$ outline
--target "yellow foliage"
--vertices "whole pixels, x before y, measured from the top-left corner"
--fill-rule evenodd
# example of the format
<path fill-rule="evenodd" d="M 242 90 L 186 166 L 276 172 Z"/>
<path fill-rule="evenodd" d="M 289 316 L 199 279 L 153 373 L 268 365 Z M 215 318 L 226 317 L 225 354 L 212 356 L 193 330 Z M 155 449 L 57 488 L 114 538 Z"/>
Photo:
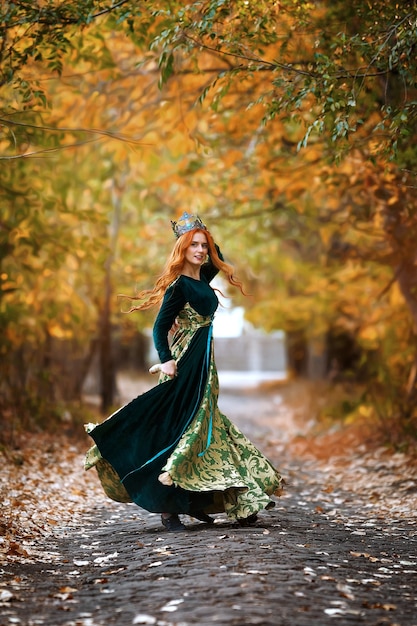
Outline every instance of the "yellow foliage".
<path fill-rule="evenodd" d="M 9 281 L 5 280 L 5 281 L 1 283 L 1 288 L 3 291 L 12 290 L 16 288 L 16 283 L 12 281 Z M 7 277 L 7 273 L 5 276 Z"/>
<path fill-rule="evenodd" d="M 48 327 L 48 331 L 50 335 L 59 339 L 70 339 L 73 335 L 73 331 L 69 330 L 70 329 L 65 329 L 58 324 L 51 323 Z"/>
<path fill-rule="evenodd" d="M 368 418 L 372 417 L 374 414 L 374 409 L 373 407 L 369 405 L 362 404 L 358 407 L 357 411 L 360 416 Z"/>
<path fill-rule="evenodd" d="M 11 232 L 10 237 L 10 239 L 13 244 L 19 244 L 19 240 L 23 239 L 27 239 L 29 238 L 31 233 L 29 228 L 22 225 L 18 225 L 20 226 L 16 228 Z"/>
<path fill-rule="evenodd" d="M 71 271 L 77 271 L 79 267 L 79 262 L 77 257 L 73 255 L 67 255 L 66 262 L 67 269 Z"/>
<path fill-rule="evenodd" d="M 358 336 L 358 340 L 360 344 L 369 350 L 376 350 L 379 346 L 384 337 L 385 333 L 385 326 L 382 322 L 376 323 L 376 322 L 372 325 L 365 326 L 359 329 Z M 380 316 L 376 315 L 374 316 L 377 318 Z"/>
<path fill-rule="evenodd" d="M 389 300 L 391 305 L 394 309 L 404 304 L 404 297 L 401 292 L 400 288 L 397 282 L 395 282 L 391 287 L 390 291 L 389 292 Z"/>

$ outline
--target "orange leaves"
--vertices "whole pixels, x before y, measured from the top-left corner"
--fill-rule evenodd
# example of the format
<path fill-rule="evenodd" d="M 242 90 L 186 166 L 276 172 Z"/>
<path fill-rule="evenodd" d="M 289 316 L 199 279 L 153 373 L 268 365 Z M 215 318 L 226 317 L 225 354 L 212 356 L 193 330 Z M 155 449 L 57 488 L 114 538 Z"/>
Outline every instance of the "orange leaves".
<path fill-rule="evenodd" d="M 231 148 L 231 149 L 227 151 L 223 159 L 223 162 L 226 168 L 228 168 L 240 163 L 242 160 L 243 155 L 242 151 Z"/>
<path fill-rule="evenodd" d="M 5 553 L 7 557 L 15 557 L 19 558 L 23 557 L 27 558 L 29 555 L 27 551 L 19 543 L 14 541 L 10 541 L 7 546 Z"/>
<path fill-rule="evenodd" d="M 65 438 L 56 437 L 53 441 L 48 435 L 38 435 L 32 434 L 30 440 L 21 441 L 21 455 L 14 458 L 12 454 L 0 453 L 0 493 L 2 504 L 0 511 L 0 560 L 26 562 L 42 561 L 52 563 L 58 558 L 52 547 L 47 551 L 40 543 L 41 538 L 51 536 L 56 528 L 71 524 L 76 520 L 81 520 L 85 514 L 86 491 L 80 481 L 81 474 L 74 468 L 82 466 L 81 456 Z M 87 490 L 101 501 L 106 499 L 102 495 L 98 483 L 90 482 Z M 60 594 L 73 593 L 68 589 L 61 589 Z"/>

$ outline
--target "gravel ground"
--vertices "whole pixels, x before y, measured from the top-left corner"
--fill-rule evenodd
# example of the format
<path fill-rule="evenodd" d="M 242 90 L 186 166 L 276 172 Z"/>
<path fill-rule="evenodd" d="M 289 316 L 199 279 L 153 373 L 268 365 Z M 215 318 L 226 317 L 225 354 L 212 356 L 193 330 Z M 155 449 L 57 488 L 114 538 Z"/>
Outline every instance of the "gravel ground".
<path fill-rule="evenodd" d="M 362 449 L 352 450 L 342 459 L 320 461 L 304 454 L 301 458 L 291 452 L 291 443 L 302 427 L 278 390 L 235 390 L 225 387 L 220 397 L 220 408 L 280 467 L 288 486 L 272 511 L 262 513 L 256 526 L 243 529 L 219 514 L 213 527 L 184 516 L 187 532 L 169 533 L 161 527 L 159 516 L 145 512 L 134 505 L 115 504 L 101 496 L 94 472 L 81 475 L 82 453 L 76 453 L 72 469 L 88 494 L 72 517 L 66 513 L 65 492 L 51 531 L 32 541 L 23 555 L 9 553 L 0 565 L 0 625 L 97 626 L 152 624 L 161 626 L 222 625 L 321 626 L 330 625 L 417 626 L 417 535 L 415 475 L 404 476 L 404 458 L 381 451 L 368 454 Z"/>

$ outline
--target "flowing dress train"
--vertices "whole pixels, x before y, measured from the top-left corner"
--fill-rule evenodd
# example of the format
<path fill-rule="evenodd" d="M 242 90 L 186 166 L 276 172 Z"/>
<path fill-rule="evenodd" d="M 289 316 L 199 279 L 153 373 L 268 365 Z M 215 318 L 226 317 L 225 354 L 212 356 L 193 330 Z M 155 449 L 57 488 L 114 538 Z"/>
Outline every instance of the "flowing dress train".
<path fill-rule="evenodd" d="M 232 519 L 244 518 L 275 505 L 270 496 L 279 494 L 282 487 L 281 476 L 269 461 L 252 443 L 218 408 L 219 385 L 213 350 L 212 320 L 219 301 L 209 282 L 215 273 L 208 263 L 208 268 L 202 268 L 201 281 L 182 275 L 168 288 L 154 326 L 154 342 L 162 363 L 173 358 L 177 363 L 177 376 L 173 379 L 161 374 L 157 385 L 121 408 L 99 425 L 88 425 L 87 430 L 96 444 L 86 454 L 85 469 L 95 467 L 107 496 L 115 500 L 125 502 L 132 501 L 150 512 L 186 513 L 201 510 L 208 514 L 224 512 Z M 168 332 L 175 320 L 177 327 L 170 346 L 168 343 Z"/>

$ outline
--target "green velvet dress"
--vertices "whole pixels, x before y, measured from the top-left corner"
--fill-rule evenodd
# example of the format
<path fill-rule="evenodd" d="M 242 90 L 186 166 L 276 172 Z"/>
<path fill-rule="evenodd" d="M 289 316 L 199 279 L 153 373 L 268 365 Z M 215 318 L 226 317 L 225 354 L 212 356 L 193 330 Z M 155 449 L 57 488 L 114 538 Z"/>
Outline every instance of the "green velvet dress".
<path fill-rule="evenodd" d="M 217 272 L 210 262 L 201 268 L 201 281 L 181 275 L 167 290 L 154 326 L 153 337 L 161 362 L 175 359 L 177 363 L 177 376 L 171 379 L 162 374 L 157 385 L 121 408 L 99 425 L 88 425 L 87 430 L 95 443 L 86 456 L 86 469 L 95 466 L 106 494 L 116 501 L 132 501 L 150 512 L 189 513 L 199 510 L 209 513 L 225 512 L 231 519 L 245 518 L 273 505 L 270 495 L 279 495 L 282 481 L 278 472 L 262 454 L 218 409 L 218 377 L 214 359 L 212 333 L 212 320 L 218 305 L 217 296 L 209 284 Z M 169 346 L 168 334 L 175 320 L 177 329 Z"/>

